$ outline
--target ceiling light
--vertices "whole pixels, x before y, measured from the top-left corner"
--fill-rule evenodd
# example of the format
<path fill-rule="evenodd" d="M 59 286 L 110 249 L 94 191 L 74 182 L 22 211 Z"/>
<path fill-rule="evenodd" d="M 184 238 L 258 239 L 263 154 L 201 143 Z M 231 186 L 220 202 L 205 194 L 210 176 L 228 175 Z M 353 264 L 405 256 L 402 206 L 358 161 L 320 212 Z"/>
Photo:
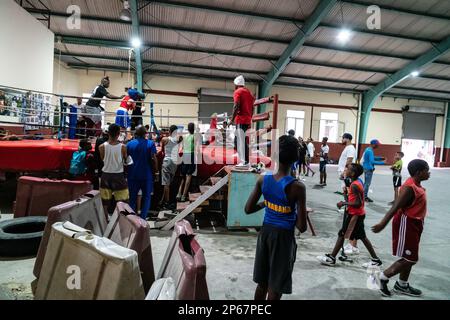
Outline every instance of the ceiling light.
<path fill-rule="evenodd" d="M 347 29 L 341 29 L 337 36 L 338 41 L 344 44 L 345 43 L 350 39 L 351 35 L 351 30 Z"/>
<path fill-rule="evenodd" d="M 131 42 L 131 43 L 133 47 L 133 48 L 137 48 L 141 47 L 142 43 L 140 39 L 138 38 L 133 38 Z"/>
<path fill-rule="evenodd" d="M 419 71 L 414 71 L 412 72 L 411 73 L 412 78 L 413 77 L 417 77 L 419 75 Z"/>
<path fill-rule="evenodd" d="M 126 0 L 123 1 L 124 8 L 120 13 L 120 19 L 124 21 L 131 21 L 131 14 L 129 2 Z"/>

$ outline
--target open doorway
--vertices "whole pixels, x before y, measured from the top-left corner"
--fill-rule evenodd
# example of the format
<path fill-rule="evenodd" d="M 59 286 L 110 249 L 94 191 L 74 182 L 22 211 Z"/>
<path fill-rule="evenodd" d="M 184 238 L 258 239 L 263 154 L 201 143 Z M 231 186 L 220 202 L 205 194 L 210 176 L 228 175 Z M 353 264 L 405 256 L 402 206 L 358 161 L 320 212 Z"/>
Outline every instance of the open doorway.
<path fill-rule="evenodd" d="M 434 167 L 434 141 L 430 140 L 408 139 L 402 139 L 402 151 L 405 155 L 403 160 L 406 167 L 410 161 L 418 158 L 427 161 L 430 167 Z"/>

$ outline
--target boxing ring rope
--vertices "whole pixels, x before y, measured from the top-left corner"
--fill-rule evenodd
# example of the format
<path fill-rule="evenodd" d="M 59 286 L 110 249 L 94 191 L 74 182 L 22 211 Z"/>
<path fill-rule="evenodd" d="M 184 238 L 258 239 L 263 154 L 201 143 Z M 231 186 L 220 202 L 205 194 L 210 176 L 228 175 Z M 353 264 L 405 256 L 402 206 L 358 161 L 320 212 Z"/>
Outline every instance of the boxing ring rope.
<path fill-rule="evenodd" d="M 66 130 L 76 129 L 87 130 L 94 132 L 102 131 L 102 128 L 94 128 L 73 127 L 67 121 L 68 116 L 86 117 L 95 116 L 103 116 L 126 117 L 130 119 L 137 118 L 144 119 L 148 117 L 150 121 L 150 128 L 157 128 L 155 119 L 192 119 L 201 120 L 206 119 L 210 121 L 211 117 L 187 116 L 154 115 L 154 105 L 199 105 L 203 103 L 208 104 L 223 104 L 223 101 L 211 102 L 170 102 L 140 101 L 136 102 L 143 107 L 150 105 L 150 115 L 118 115 L 112 111 L 104 111 L 100 114 L 81 112 L 67 112 L 66 110 L 70 105 L 64 106 L 64 98 L 73 99 L 80 98 L 84 100 L 91 100 L 122 103 L 122 99 L 97 98 L 58 94 L 49 92 L 30 90 L 22 88 L 0 85 L 0 90 L 5 91 L 5 96 L 19 97 L 5 90 L 15 91 L 16 93 L 29 94 L 41 94 L 58 98 L 60 105 L 45 101 L 45 105 L 52 107 L 54 110 L 40 110 L 35 108 L 23 107 L 3 106 L 2 109 L 5 109 L 21 117 L 45 116 L 55 118 L 57 113 L 59 116 L 59 125 L 22 122 L 17 122 L 1 120 L 0 123 L 22 125 L 37 128 L 58 128 L 58 137 L 60 141 L 63 134 L 66 134 Z M 278 107 L 278 95 L 255 100 L 254 107 L 265 104 L 273 103 L 273 110 L 260 114 L 255 114 L 251 122 L 261 122 L 270 119 L 270 113 L 272 113 L 272 124 L 267 132 L 277 127 Z M 31 103 L 41 103 L 26 97 L 20 97 L 24 101 Z M 78 133 L 75 136 L 86 136 Z M 53 137 L 55 135 L 39 135 L 42 136 L 49 136 Z M 30 136 L 25 134 L 15 136 Z M 127 130 L 127 132 L 134 132 L 134 130 Z M 29 132 L 34 129 L 28 129 Z M 225 120 L 228 120 L 228 115 Z"/>

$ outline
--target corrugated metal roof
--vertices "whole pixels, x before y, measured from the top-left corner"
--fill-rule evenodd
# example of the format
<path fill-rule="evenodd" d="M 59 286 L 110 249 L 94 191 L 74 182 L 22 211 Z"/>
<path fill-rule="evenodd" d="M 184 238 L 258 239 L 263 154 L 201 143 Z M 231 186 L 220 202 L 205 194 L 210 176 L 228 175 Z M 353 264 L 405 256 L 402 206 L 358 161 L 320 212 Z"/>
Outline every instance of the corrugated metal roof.
<path fill-rule="evenodd" d="M 224 8 L 241 11 L 258 13 L 275 15 L 283 17 L 289 17 L 299 19 L 306 19 L 312 12 L 319 2 L 318 0 L 304 0 L 300 1 L 288 0 L 279 0 L 275 1 L 271 0 L 247 0 L 243 1 L 233 0 L 176 0 L 170 2 L 197 4 L 220 8 Z"/>
<path fill-rule="evenodd" d="M 388 0 L 359 0 L 360 2 L 364 2 L 368 5 L 376 4 L 379 5 L 388 5 L 388 6 L 400 9 L 413 10 L 419 12 L 427 13 L 432 14 L 447 15 L 450 19 L 450 5 L 449 1 L 445 0 L 394 0 L 396 1 Z"/>
<path fill-rule="evenodd" d="M 426 38 L 437 41 L 445 38 L 450 30 L 447 22 L 443 20 L 427 18 L 427 17 L 409 14 L 404 14 L 386 10 L 381 10 L 381 32 L 396 34 L 400 36 L 412 36 Z M 367 7 L 338 2 L 335 6 L 332 11 L 324 20 L 323 22 L 340 25 L 349 25 L 355 28 L 367 29 L 367 20 L 369 16 L 366 10 L 369 5 L 377 4 L 379 1 L 370 0 Z M 415 8 L 416 4 L 409 0 L 410 4 L 407 9 Z M 389 1 L 390 6 L 397 1 Z M 424 3 L 429 1 L 420 1 Z"/>
<path fill-rule="evenodd" d="M 375 56 L 370 56 L 362 54 L 352 53 L 329 49 L 323 49 L 307 47 L 303 47 L 296 58 L 301 59 L 334 64 L 338 66 L 355 67 L 378 68 L 384 71 L 393 72 L 397 71 L 408 63 L 408 60 Z"/>
<path fill-rule="evenodd" d="M 145 41 L 151 42 L 157 44 L 169 44 L 187 47 L 209 48 L 210 49 L 247 53 L 280 56 L 287 45 L 278 44 L 262 41 L 247 40 L 223 36 L 218 36 L 180 31 L 171 30 L 146 27 L 141 27 L 141 33 Z"/>
<path fill-rule="evenodd" d="M 130 25 L 110 23 L 108 22 L 95 21 L 87 20 L 81 20 L 81 29 L 68 29 L 66 23 L 66 18 L 58 17 L 51 17 L 51 29 L 54 33 L 68 35 L 85 37 L 105 39 L 116 40 L 120 39 L 123 40 L 130 39 L 132 32 Z"/>
<path fill-rule="evenodd" d="M 65 53 L 79 54 L 84 55 L 92 55 L 99 56 L 112 57 L 128 59 L 128 50 L 122 49 L 113 48 L 96 46 L 76 45 L 73 44 L 55 43 L 55 48 Z"/>
<path fill-rule="evenodd" d="M 104 17 L 119 17 L 120 12 L 123 8 L 123 3 L 119 0 L 55 0 L 39 0 L 52 11 L 61 12 L 65 13 L 69 6 L 74 5 L 78 6 L 80 9 L 81 15 L 86 14 Z M 34 6 L 39 9 L 45 8 L 40 4 L 38 0 L 26 0 L 33 5 L 30 5 L 24 1 L 24 7 L 32 7 Z M 20 0 L 16 0 L 16 2 L 20 3 Z"/>
<path fill-rule="evenodd" d="M 417 41 L 400 39 L 391 37 L 377 36 L 353 32 L 350 39 L 345 45 L 340 44 L 337 38 L 340 29 L 333 29 L 318 27 L 308 39 L 306 46 L 308 43 L 326 46 L 342 47 L 344 50 L 347 49 L 365 50 L 380 54 L 394 54 L 403 55 L 407 57 L 414 58 L 430 49 L 431 45 L 428 43 Z"/>
<path fill-rule="evenodd" d="M 169 7 L 156 3 L 144 8 L 140 13 L 140 18 L 143 23 L 154 23 L 164 25 L 176 26 L 201 30 L 236 33 L 238 35 L 240 34 L 272 37 L 277 37 L 281 40 L 289 40 L 294 36 L 298 29 L 293 23 L 289 23 L 264 19 L 257 19 L 236 15 L 225 14 L 220 12 L 214 13 L 207 11 L 178 7 Z"/>
<path fill-rule="evenodd" d="M 188 64 L 212 67 L 249 70 L 253 70 L 256 72 L 265 73 L 269 71 L 271 66 L 270 61 L 244 58 L 239 58 L 227 56 L 195 52 L 188 53 L 181 51 L 157 48 L 150 48 L 143 56 L 144 60 L 152 60 Z"/>

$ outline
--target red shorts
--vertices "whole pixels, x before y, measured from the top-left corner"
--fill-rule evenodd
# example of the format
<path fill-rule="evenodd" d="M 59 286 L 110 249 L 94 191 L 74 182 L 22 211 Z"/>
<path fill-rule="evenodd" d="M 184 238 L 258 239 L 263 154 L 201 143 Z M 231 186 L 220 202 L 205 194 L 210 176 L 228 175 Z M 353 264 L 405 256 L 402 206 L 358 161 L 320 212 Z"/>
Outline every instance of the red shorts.
<path fill-rule="evenodd" d="M 392 243 L 393 255 L 404 259 L 411 262 L 417 262 L 419 257 L 419 245 L 421 236 L 423 229 L 423 221 L 418 219 L 413 219 L 401 213 L 397 213 L 393 218 L 392 229 Z"/>

